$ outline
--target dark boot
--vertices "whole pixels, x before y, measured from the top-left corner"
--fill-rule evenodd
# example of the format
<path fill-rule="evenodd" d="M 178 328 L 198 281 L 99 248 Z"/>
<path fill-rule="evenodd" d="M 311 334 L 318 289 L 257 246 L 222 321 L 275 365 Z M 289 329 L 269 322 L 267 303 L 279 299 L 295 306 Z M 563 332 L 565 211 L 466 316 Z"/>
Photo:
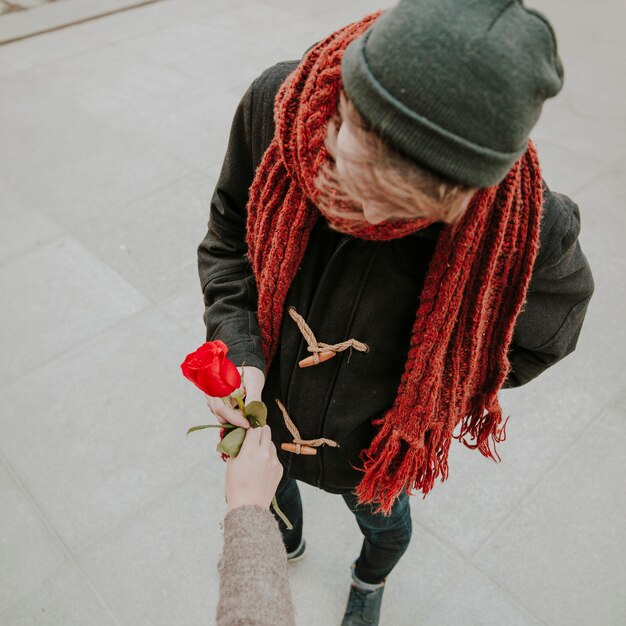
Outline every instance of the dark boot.
<path fill-rule="evenodd" d="M 384 582 L 377 585 L 368 584 L 361 581 L 355 576 L 353 564 L 352 569 L 352 577 L 353 581 L 351 587 L 346 610 L 342 622 L 342 626 L 375 626 L 379 624 L 379 619 L 383 593 L 384 591 Z"/>

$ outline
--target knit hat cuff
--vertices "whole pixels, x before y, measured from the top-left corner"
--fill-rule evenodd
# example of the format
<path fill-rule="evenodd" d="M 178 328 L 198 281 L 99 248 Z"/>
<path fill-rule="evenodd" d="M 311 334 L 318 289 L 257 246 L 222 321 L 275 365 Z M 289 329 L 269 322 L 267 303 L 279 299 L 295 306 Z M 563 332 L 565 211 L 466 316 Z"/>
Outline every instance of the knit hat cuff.
<path fill-rule="evenodd" d="M 419 165 L 453 181 L 472 187 L 488 187 L 500 182 L 512 166 L 525 151 L 527 147 L 526 143 L 514 152 L 505 153 L 474 143 L 443 128 L 413 111 L 387 91 L 370 69 L 365 56 L 365 45 L 370 34 L 371 30 L 350 44 L 345 51 L 342 60 L 342 80 L 344 90 L 357 109 L 374 130 L 378 131 L 392 146 Z"/>

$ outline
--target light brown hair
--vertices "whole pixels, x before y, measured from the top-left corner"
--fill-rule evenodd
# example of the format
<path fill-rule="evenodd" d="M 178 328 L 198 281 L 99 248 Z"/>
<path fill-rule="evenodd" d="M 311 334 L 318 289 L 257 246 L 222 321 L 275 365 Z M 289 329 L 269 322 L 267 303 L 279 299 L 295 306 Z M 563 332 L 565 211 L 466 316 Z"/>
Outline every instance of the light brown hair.
<path fill-rule="evenodd" d="M 423 217 L 436 221 L 453 222 L 466 208 L 475 189 L 445 179 L 421 167 L 394 149 L 377 133 L 371 129 L 348 98 L 342 92 L 337 112 L 328 125 L 326 146 L 332 158 L 322 169 L 315 184 L 320 192 L 316 200 L 323 210 L 341 217 L 363 220 L 362 201 L 388 208 L 394 219 L 413 219 Z M 342 124 L 347 124 L 351 132 L 358 142 L 359 150 L 338 153 L 337 138 Z M 341 175 L 337 169 L 336 162 L 338 156 L 356 167 L 350 167 L 349 175 Z"/>

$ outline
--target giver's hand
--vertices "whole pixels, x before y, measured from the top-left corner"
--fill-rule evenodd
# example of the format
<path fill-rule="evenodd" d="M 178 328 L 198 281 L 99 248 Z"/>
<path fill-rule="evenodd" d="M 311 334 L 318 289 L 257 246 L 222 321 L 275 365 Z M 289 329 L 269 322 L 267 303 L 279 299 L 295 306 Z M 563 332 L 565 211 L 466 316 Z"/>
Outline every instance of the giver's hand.
<path fill-rule="evenodd" d="M 231 406 L 227 406 L 222 399 L 211 396 L 205 394 L 207 399 L 207 405 L 209 409 L 216 417 L 220 423 L 228 423 L 248 429 L 250 425 L 247 419 L 237 410 Z M 245 403 L 247 404 L 256 400 L 261 401 L 262 392 L 265 380 L 263 372 L 259 368 L 248 366 L 241 367 L 243 382 L 245 389 Z"/>
<path fill-rule="evenodd" d="M 271 440 L 271 431 L 268 425 L 260 428 L 251 428 L 247 433 L 238 456 L 227 461 L 225 488 L 226 498 L 229 510 L 243 505 L 257 505 L 267 509 L 271 502 L 284 470 L 277 457 L 275 447 Z"/>

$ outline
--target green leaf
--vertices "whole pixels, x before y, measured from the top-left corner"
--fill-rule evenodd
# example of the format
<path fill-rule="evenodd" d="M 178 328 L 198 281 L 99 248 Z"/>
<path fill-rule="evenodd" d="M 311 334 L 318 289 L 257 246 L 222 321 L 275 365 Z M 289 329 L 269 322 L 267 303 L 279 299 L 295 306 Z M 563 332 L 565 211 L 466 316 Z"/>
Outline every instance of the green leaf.
<path fill-rule="evenodd" d="M 254 426 L 262 426 L 266 425 L 267 421 L 267 407 L 263 402 L 259 401 L 253 401 L 245 406 L 245 413 L 246 417 L 250 420 L 252 418 L 251 424 Z"/>
<path fill-rule="evenodd" d="M 246 429 L 239 427 L 237 427 L 225 436 L 217 447 L 217 450 L 231 457 L 236 457 L 239 452 L 246 435 Z"/>
<path fill-rule="evenodd" d="M 213 424 L 211 425 L 201 425 L 192 427 L 188 429 L 187 434 L 188 435 L 193 432 L 204 429 L 211 428 L 219 428 L 232 429 L 237 427 L 231 424 Z"/>

